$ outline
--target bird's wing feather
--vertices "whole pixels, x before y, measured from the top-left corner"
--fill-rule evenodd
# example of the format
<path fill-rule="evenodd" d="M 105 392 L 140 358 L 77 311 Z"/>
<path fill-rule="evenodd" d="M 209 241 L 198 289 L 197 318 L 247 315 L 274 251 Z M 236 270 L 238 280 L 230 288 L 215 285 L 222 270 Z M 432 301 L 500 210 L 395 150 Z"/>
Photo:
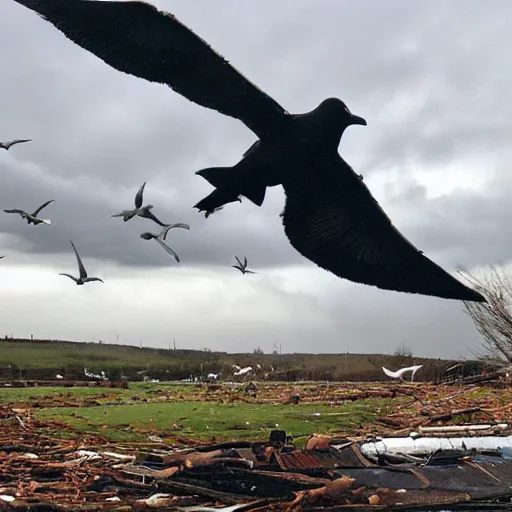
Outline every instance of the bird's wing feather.
<path fill-rule="evenodd" d="M 396 372 L 393 372 L 384 367 L 382 367 L 383 372 L 388 376 L 394 378 L 396 378 Z"/>
<path fill-rule="evenodd" d="M 176 252 L 170 248 L 167 244 L 160 239 L 158 238 L 154 239 L 163 247 L 166 252 L 173 256 L 175 260 L 179 263 L 179 258 Z"/>
<path fill-rule="evenodd" d="M 246 267 L 247 267 L 248 261 L 247 262 L 247 258 L 248 257 L 244 256 L 244 262 L 243 266 Z"/>
<path fill-rule="evenodd" d="M 148 3 L 135 1 L 44 0 L 15 0 L 20 4 L 32 9 L 62 32 L 75 43 L 94 54 L 115 69 L 150 81 L 167 84 L 178 93 L 195 103 L 241 120 L 261 138 L 274 129 L 280 127 L 287 114 L 279 104 L 246 78 L 203 40 L 171 14 L 160 11 Z"/>
<path fill-rule="evenodd" d="M 40 211 L 44 209 L 47 206 L 53 202 L 55 201 L 53 200 L 49 200 L 36 209 L 32 214 L 32 216 L 36 217 Z"/>
<path fill-rule="evenodd" d="M 101 279 L 97 277 L 88 277 L 83 280 L 86 282 L 91 282 L 98 281 L 103 283 L 105 282 Z"/>
<path fill-rule="evenodd" d="M 80 277 L 83 279 L 87 277 L 87 273 L 82 261 L 74 244 L 72 241 L 70 241 L 77 260 L 77 261 L 79 272 Z"/>
<path fill-rule="evenodd" d="M 190 230 L 190 226 L 188 224 L 182 223 L 173 223 L 175 224 L 166 225 L 159 235 L 160 239 L 165 240 L 167 236 L 169 231 L 174 228 L 181 228 L 185 229 Z"/>
<path fill-rule="evenodd" d="M 135 199 L 135 205 L 137 209 L 141 207 L 143 203 L 143 194 L 146 183 L 145 181 L 141 186 L 136 194 Z"/>
<path fill-rule="evenodd" d="M 243 265 L 240 259 L 236 256 L 235 257 L 235 258 L 238 264 L 242 269 L 243 267 Z"/>
<path fill-rule="evenodd" d="M 18 209 L 4 209 L 4 212 L 9 213 L 14 213 L 22 215 L 26 215 L 26 212 L 22 210 Z"/>
<path fill-rule="evenodd" d="M 6 149 L 8 149 L 14 145 L 31 141 L 31 139 L 15 139 L 17 140 L 13 140 L 6 142 L 2 143 L 2 147 L 3 147 Z"/>
<path fill-rule="evenodd" d="M 287 196 L 283 220 L 285 232 L 292 246 L 304 256 L 323 268 L 342 278 L 384 289 L 469 301 L 486 301 L 481 295 L 461 283 L 421 253 L 396 229 L 366 186 L 339 155 L 334 159 L 319 161 L 310 167 L 295 170 L 292 178 L 283 184 Z"/>

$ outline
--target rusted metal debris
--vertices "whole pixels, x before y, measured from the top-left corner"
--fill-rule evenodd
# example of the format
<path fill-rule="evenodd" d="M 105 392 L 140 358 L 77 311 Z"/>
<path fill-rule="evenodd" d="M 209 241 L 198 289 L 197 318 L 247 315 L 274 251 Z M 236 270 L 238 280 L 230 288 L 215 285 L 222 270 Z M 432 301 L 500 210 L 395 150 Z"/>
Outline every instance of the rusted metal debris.
<path fill-rule="evenodd" d="M 59 440 L 46 436 L 47 423 L 38 422 L 25 411 L 16 411 L 0 407 L 0 511 L 61 511 L 104 510 L 121 512 L 151 510 L 209 510 L 204 507 L 246 511 L 323 510 L 416 510 L 420 507 L 450 506 L 487 503 L 485 510 L 491 510 L 490 502 L 510 503 L 512 496 L 512 458 L 507 458 L 498 450 L 484 454 L 474 450 L 457 449 L 431 454 L 402 454 L 382 449 L 370 456 L 365 455 L 365 444 L 343 438 L 315 435 L 309 437 L 304 450 L 297 450 L 283 431 L 273 431 L 268 442 L 236 441 L 175 450 L 163 443 L 110 443 L 99 436 Z"/>

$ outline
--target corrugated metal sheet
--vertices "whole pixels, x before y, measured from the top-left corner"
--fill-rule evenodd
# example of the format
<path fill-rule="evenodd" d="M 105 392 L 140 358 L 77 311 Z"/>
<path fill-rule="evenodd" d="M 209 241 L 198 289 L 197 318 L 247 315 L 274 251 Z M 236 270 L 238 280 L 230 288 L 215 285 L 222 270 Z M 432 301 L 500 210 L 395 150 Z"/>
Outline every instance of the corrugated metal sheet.
<path fill-rule="evenodd" d="M 285 470 L 302 469 L 315 469 L 324 467 L 323 463 L 316 456 L 309 452 L 303 452 L 295 451 L 297 452 L 285 453 L 275 453 L 276 459 L 281 469 Z"/>

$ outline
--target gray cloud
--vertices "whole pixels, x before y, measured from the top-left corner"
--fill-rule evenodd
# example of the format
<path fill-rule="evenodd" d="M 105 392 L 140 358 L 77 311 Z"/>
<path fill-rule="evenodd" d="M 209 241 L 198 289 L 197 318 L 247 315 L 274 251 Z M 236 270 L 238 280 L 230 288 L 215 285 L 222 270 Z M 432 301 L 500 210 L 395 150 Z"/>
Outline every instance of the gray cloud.
<path fill-rule="evenodd" d="M 418 0 L 385 3 L 330 0 L 289 0 L 277 3 L 270 0 L 178 3 L 154 0 L 156 6 L 170 10 L 250 78 L 291 112 L 307 112 L 328 96 L 340 96 L 354 112 L 368 119 L 368 127 L 348 129 L 339 149 L 342 155 L 364 178 L 397 227 L 431 257 L 451 270 L 457 265 L 482 265 L 510 259 L 511 242 L 501 233 L 512 212 L 509 199 L 512 183 L 507 175 L 512 159 L 510 147 L 512 103 L 509 90 L 512 74 L 509 62 L 511 4 L 506 1 L 450 0 L 434 6 Z M 156 243 L 141 240 L 138 234 L 160 228 L 146 219 L 134 219 L 126 223 L 109 216 L 132 205 L 136 189 L 147 179 L 145 201 L 155 205 L 154 214 L 168 222 L 189 222 L 192 231 L 171 231 L 170 242 L 186 267 L 230 265 L 235 254 L 247 256 L 252 267 L 284 269 L 293 264 L 314 270 L 286 241 L 278 215 L 285 199 L 281 187 L 270 189 L 262 209 L 248 202 L 233 204 L 206 220 L 191 207 L 212 189 L 195 171 L 204 167 L 235 164 L 256 138 L 242 123 L 191 103 L 164 86 L 119 73 L 66 39 L 57 29 L 11 0 L 0 4 L 0 44 L 3 50 L 3 78 L 0 82 L 2 120 L 0 139 L 31 137 L 34 142 L 0 153 L 0 207 L 33 209 L 48 199 L 57 199 L 43 213 L 54 221 L 52 226 L 30 226 L 14 215 L 0 214 L 0 232 L 16 236 L 5 239 L 28 255 L 70 255 L 69 239 L 73 239 L 84 257 L 149 269 L 176 265 Z M 383 294 L 408 311 L 411 320 L 400 326 L 402 332 L 412 329 L 420 310 L 424 317 L 459 308 L 434 299 L 430 310 L 417 301 L 359 286 L 363 310 L 368 299 Z M 449 192 L 432 197 L 418 169 L 452 185 Z M 472 189 L 452 168 L 466 166 L 486 184 Z M 366 312 L 353 311 L 355 337 Z M 372 333 L 362 330 L 360 336 L 370 351 Z M 460 317 L 453 325 L 453 337 L 465 324 Z M 376 323 L 382 330 L 390 311 Z M 327 334 L 325 347 L 337 346 Z M 348 301 L 344 290 L 336 300 Z M 317 295 L 332 293 L 315 289 Z"/>

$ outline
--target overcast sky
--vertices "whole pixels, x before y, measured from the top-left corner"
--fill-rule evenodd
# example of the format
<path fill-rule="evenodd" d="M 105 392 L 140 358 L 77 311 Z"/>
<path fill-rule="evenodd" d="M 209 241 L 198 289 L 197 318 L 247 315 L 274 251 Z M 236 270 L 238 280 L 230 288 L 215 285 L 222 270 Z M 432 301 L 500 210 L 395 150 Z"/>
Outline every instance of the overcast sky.
<path fill-rule="evenodd" d="M 177 347 L 249 352 L 259 345 L 266 353 L 281 342 L 283 352 L 392 352 L 403 342 L 416 354 L 437 357 L 470 356 L 480 339 L 460 302 L 384 291 L 338 279 L 300 256 L 287 242 L 279 216 L 285 202 L 281 186 L 270 189 L 261 209 L 248 201 L 233 203 L 205 220 L 192 206 L 213 189 L 193 172 L 204 167 L 234 165 L 257 137 L 240 122 L 189 102 L 166 87 L 120 73 L 75 44 L 33 12 L 11 0 L 1 0 L 0 5 L 0 46 L 3 52 L 0 85 L 0 140 L 31 137 L 34 141 L 0 152 L 0 207 L 33 210 L 48 199 L 56 199 L 40 216 L 52 219 L 52 225 L 29 226 L 19 216 L 0 213 L 0 290 L 0 329 L 15 336 L 115 342 L 117 333 L 123 343 L 165 347 L 175 338 Z M 363 178 L 396 226 L 427 255 L 452 273 L 459 264 L 469 269 L 511 260 L 512 238 L 508 235 L 512 213 L 512 120 L 511 2 L 507 0 L 382 1 L 316 0 L 153 0 L 157 8 L 169 10 L 290 112 L 308 112 L 329 96 L 341 97 L 353 112 L 366 118 L 369 126 L 348 128 L 339 151 Z M 144 231 L 158 232 L 159 226 L 139 217 L 126 223 L 109 215 L 132 206 L 135 192 L 146 180 L 145 199 L 164 222 L 188 222 L 192 230 L 173 230 L 167 240 L 182 258 L 179 265 L 154 242 L 139 238 Z M 79 287 L 57 272 L 77 273 L 69 241 L 74 240 L 90 274 L 106 280 Z M 257 275 L 243 276 L 231 267 L 235 255 L 246 256 Z"/>

